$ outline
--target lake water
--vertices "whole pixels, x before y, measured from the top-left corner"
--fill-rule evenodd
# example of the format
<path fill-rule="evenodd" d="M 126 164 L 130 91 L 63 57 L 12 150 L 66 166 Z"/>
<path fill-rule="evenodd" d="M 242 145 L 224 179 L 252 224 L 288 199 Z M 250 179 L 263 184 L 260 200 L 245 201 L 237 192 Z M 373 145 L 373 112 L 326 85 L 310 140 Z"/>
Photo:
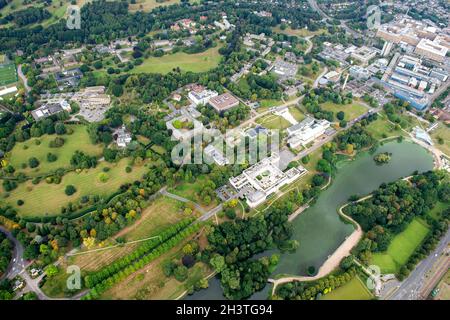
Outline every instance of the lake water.
<path fill-rule="evenodd" d="M 281 254 L 279 263 L 273 275 L 281 274 L 306 275 L 306 271 L 309 266 L 315 266 L 316 271 L 325 261 L 353 231 L 353 226 L 344 222 L 337 213 L 337 209 L 347 201 L 351 195 L 357 194 L 361 196 L 368 194 L 378 188 L 380 184 L 394 181 L 411 174 L 415 171 L 423 172 L 433 169 L 433 158 L 424 148 L 410 142 L 389 142 L 378 148 L 377 153 L 382 152 L 393 153 L 390 162 L 384 165 L 377 165 L 373 160 L 373 155 L 366 153 L 360 155 L 353 161 L 341 164 L 331 186 L 320 195 L 316 203 L 298 216 L 293 222 L 294 230 L 292 239 L 296 239 L 300 243 L 295 253 Z M 224 299 L 218 278 L 214 278 L 210 280 L 208 289 L 197 292 L 185 298 L 191 300 Z M 266 286 L 264 290 L 253 295 L 251 299 L 266 299 L 271 286 Z"/>

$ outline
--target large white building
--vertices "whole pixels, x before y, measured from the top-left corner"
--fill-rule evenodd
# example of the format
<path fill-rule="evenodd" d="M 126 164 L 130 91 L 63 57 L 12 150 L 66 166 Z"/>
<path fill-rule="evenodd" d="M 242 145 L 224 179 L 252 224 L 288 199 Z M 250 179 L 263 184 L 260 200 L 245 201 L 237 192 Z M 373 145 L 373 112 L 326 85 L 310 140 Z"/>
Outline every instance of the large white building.
<path fill-rule="evenodd" d="M 288 141 L 289 147 L 296 148 L 300 146 L 305 146 L 309 143 L 313 141 L 317 138 L 324 134 L 326 130 L 330 127 L 330 122 L 324 119 L 318 120 L 311 117 L 307 117 L 301 122 L 287 129 L 289 136 Z"/>
<path fill-rule="evenodd" d="M 245 170 L 238 176 L 230 178 L 229 182 L 241 197 L 245 196 L 248 205 L 253 208 L 263 203 L 269 195 L 276 192 L 283 186 L 291 183 L 304 175 L 307 171 L 304 167 L 300 166 L 290 169 L 284 172 L 279 169 L 280 156 L 276 153 L 269 157 L 264 159 Z"/>
<path fill-rule="evenodd" d="M 417 54 L 428 58 L 439 62 L 443 62 L 446 56 L 448 50 L 449 49 L 444 46 L 434 41 L 432 41 L 428 39 L 422 39 L 417 45 L 415 51 L 413 51 Z"/>
<path fill-rule="evenodd" d="M 193 87 L 193 89 L 189 92 L 188 96 L 189 98 L 196 106 L 201 105 L 206 105 L 209 101 L 212 98 L 218 96 L 218 94 L 216 91 L 212 90 L 205 89 L 203 86 L 197 85 Z"/>

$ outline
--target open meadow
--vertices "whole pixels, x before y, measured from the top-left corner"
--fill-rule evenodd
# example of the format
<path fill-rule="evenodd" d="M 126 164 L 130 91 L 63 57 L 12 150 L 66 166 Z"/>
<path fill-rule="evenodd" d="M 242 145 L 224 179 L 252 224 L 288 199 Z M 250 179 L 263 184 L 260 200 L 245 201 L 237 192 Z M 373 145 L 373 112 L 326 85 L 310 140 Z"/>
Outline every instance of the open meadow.
<path fill-rule="evenodd" d="M 161 57 L 150 57 L 144 60 L 142 64 L 134 68 L 131 72 L 136 73 L 157 73 L 166 74 L 176 68 L 180 68 L 182 71 L 186 72 L 190 71 L 195 73 L 204 72 L 214 68 L 219 64 L 221 57 L 218 51 L 220 46 L 217 47 L 211 48 L 203 52 L 194 54 L 189 54 L 182 52 L 178 52 L 174 54 L 167 54 Z"/>
<path fill-rule="evenodd" d="M 91 143 L 85 126 L 77 125 L 71 125 L 66 127 L 73 130 L 73 134 L 67 134 L 59 136 L 55 135 L 44 135 L 38 138 L 32 138 L 23 142 L 16 143 L 8 158 L 11 165 L 18 171 L 31 176 L 36 176 L 45 174 L 60 168 L 66 168 L 70 167 L 70 160 L 75 152 L 79 150 L 91 156 L 101 156 L 102 152 L 102 148 L 101 144 L 95 145 Z M 49 145 L 56 137 L 61 137 L 65 140 L 63 146 L 58 148 L 51 148 Z M 28 164 L 28 160 L 32 157 L 36 157 L 40 163 L 38 167 L 34 168 L 27 166 L 24 170 L 21 164 Z M 57 156 L 57 160 L 53 162 L 48 162 L 47 157 L 48 152 Z"/>
<path fill-rule="evenodd" d="M 328 101 L 322 104 L 321 103 L 321 108 L 327 111 L 329 111 L 333 112 L 335 117 L 338 112 L 343 111 L 345 114 L 344 120 L 349 121 L 358 117 L 362 115 L 368 111 L 368 108 L 361 104 L 355 101 L 351 103 L 346 105 L 333 103 L 333 102 Z"/>
<path fill-rule="evenodd" d="M 100 162 L 96 168 L 87 169 L 80 172 L 70 172 L 63 176 L 60 184 L 50 184 L 43 180 L 39 184 L 35 185 L 30 181 L 24 183 L 20 183 L 16 189 L 8 193 L 1 189 L 3 197 L 0 201 L 13 206 L 17 209 L 18 214 L 25 217 L 46 216 L 52 216 L 60 214 L 61 207 L 67 205 L 68 202 L 73 202 L 79 199 L 83 196 L 94 195 L 105 197 L 110 195 L 117 191 L 122 184 L 140 180 L 147 169 L 146 165 L 134 166 L 132 171 L 128 174 L 125 169 L 128 165 L 129 160 L 123 159 L 116 163 Z M 69 197 L 65 194 L 64 189 L 68 185 L 73 185 L 78 191 Z M 99 177 L 105 167 L 110 168 L 106 174 L 108 178 L 105 182 L 100 181 Z M 24 201 L 23 205 L 19 206 L 17 204 L 18 199 Z M 45 203 L 45 209 L 43 209 L 42 203 Z"/>

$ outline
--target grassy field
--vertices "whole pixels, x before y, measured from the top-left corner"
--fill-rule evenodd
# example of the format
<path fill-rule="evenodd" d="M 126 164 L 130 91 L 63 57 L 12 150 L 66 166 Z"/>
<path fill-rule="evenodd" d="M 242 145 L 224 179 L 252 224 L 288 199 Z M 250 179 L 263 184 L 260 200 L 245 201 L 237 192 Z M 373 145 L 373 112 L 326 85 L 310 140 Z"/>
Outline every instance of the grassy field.
<path fill-rule="evenodd" d="M 176 258 L 182 246 L 178 246 L 154 261 L 139 271 L 134 273 L 124 280 L 103 294 L 102 299 L 121 299 L 144 300 L 157 300 L 161 299 L 168 300 L 173 300 L 179 298 L 185 291 L 188 286 L 192 285 L 199 280 L 205 277 L 212 272 L 205 264 L 200 262 L 193 266 L 189 271 L 188 278 L 182 283 L 178 281 L 173 277 L 168 278 L 163 273 L 161 264 L 166 260 Z"/>
<path fill-rule="evenodd" d="M 289 111 L 294 118 L 298 121 L 300 122 L 301 121 L 305 118 L 305 114 L 297 107 L 295 106 L 291 106 L 290 108 L 289 106 Z"/>
<path fill-rule="evenodd" d="M 432 210 L 429 211 L 428 214 L 430 216 L 434 219 L 436 220 L 440 219 L 442 213 L 449 205 L 448 203 L 444 203 L 439 201 Z"/>
<path fill-rule="evenodd" d="M 203 72 L 207 71 L 215 67 L 219 64 L 221 57 L 218 51 L 219 50 L 219 46 L 209 49 L 204 52 L 195 54 L 189 54 L 182 52 L 178 52 L 174 54 L 168 54 L 161 57 L 152 57 L 145 59 L 143 63 L 131 71 L 135 73 L 156 73 L 167 74 L 175 68 L 179 67 L 182 71 Z"/>
<path fill-rule="evenodd" d="M 107 196 L 117 191 L 122 184 L 140 179 L 147 169 L 145 165 L 133 168 L 132 172 L 126 173 L 125 169 L 128 165 L 128 159 L 123 159 L 116 164 L 101 162 L 96 168 L 85 170 L 79 173 L 75 172 L 70 172 L 63 177 L 60 184 L 49 184 L 42 180 L 38 185 L 34 185 L 29 181 L 22 183 L 14 190 L 10 192 L 8 196 L 1 201 L 16 207 L 17 211 L 20 216 L 45 216 L 58 215 L 60 212 L 60 208 L 69 202 L 73 202 L 82 196 L 89 195 L 94 195 Z M 106 166 L 110 168 L 108 174 L 109 178 L 106 183 L 99 180 L 99 175 Z M 74 185 L 78 191 L 71 196 L 68 196 L 63 192 L 66 185 Z M 24 204 L 20 206 L 15 205 L 19 199 L 24 200 Z M 45 209 L 41 206 L 45 203 Z M 2 193 L 5 194 L 2 188 Z"/>
<path fill-rule="evenodd" d="M 269 129 L 285 129 L 291 126 L 291 123 L 287 121 L 287 120 L 280 116 L 272 114 L 268 114 L 256 119 L 256 122 L 261 125 Z"/>
<path fill-rule="evenodd" d="M 373 254 L 371 264 L 379 266 L 382 273 L 396 273 L 401 266 L 405 264 L 410 256 L 423 240 L 429 231 L 429 227 L 423 221 L 416 217 L 408 226 L 404 231 L 395 236 L 389 245 L 387 251 Z"/>
<path fill-rule="evenodd" d="M 283 101 L 279 100 L 271 99 L 266 99 L 259 101 L 260 103 L 260 108 L 258 110 L 262 108 L 268 108 L 281 105 L 282 103 L 283 105 Z"/>
<path fill-rule="evenodd" d="M 378 140 L 389 137 L 401 136 L 405 136 L 406 134 L 404 131 L 395 129 L 394 125 L 387 121 L 387 119 L 385 115 L 379 115 L 378 119 L 370 123 L 366 128 L 366 130 L 372 134 L 372 136 Z"/>
<path fill-rule="evenodd" d="M 137 0 L 135 4 L 130 4 L 129 7 L 129 11 L 132 12 L 141 11 L 148 12 L 157 7 L 162 6 L 166 6 L 180 3 L 180 0 L 167 0 L 163 2 L 158 2 L 155 0 Z"/>
<path fill-rule="evenodd" d="M 9 64 L 0 65 L 0 86 L 2 86 L 17 82 L 18 81 L 15 64 L 13 63 L 7 63 Z"/>
<path fill-rule="evenodd" d="M 355 276 L 354 278 L 344 285 L 321 297 L 321 300 L 369 300 L 373 299 L 373 295 L 367 288 L 363 282 L 359 277 L 360 276 Z"/>
<path fill-rule="evenodd" d="M 9 160 L 11 165 L 15 167 L 17 171 L 22 172 L 32 176 L 41 175 L 55 170 L 59 168 L 66 168 L 70 167 L 70 160 L 77 149 L 87 154 L 98 156 L 102 154 L 102 145 L 94 145 L 91 143 L 85 126 L 75 125 L 66 127 L 73 130 L 73 134 L 60 136 L 65 139 L 64 145 L 59 148 L 50 148 L 49 144 L 58 135 L 45 135 L 38 138 L 33 138 L 23 142 L 17 143 L 10 153 Z M 22 169 L 21 166 L 24 163 L 28 164 L 28 159 L 35 156 L 41 164 L 36 168 L 30 168 Z M 53 153 L 59 158 L 54 162 L 47 162 L 47 153 Z M 36 141 L 40 141 L 40 145 L 36 144 Z"/>
<path fill-rule="evenodd" d="M 157 234 L 164 229 L 186 217 L 181 209 L 183 203 L 174 199 L 163 196 L 158 198 L 154 201 L 142 213 L 140 219 L 117 234 L 115 238 L 120 237 L 125 237 L 126 241 L 132 241 L 147 238 Z"/>
<path fill-rule="evenodd" d="M 60 19 L 65 16 L 69 2 L 69 1 L 52 0 L 51 6 L 47 6 L 44 8 L 51 13 L 51 17 L 41 22 L 40 24 L 45 27 L 49 26 L 51 24 L 56 23 Z M 0 12 L 4 17 L 13 12 L 25 9 L 32 6 L 37 7 L 43 7 L 41 3 L 33 3 L 34 1 L 30 1 L 29 4 L 23 4 L 24 0 L 13 0 L 6 6 L 0 10 Z M 81 7 L 87 0 L 77 0 L 77 5 Z M 0 27 L 1 28 L 13 26 L 15 24 L 9 23 Z M 33 25 L 38 25 L 37 23 Z"/>
<path fill-rule="evenodd" d="M 335 103 L 329 101 L 321 105 L 322 109 L 333 112 L 336 119 L 336 117 L 337 112 L 343 111 L 345 114 L 344 120 L 348 121 L 354 119 L 368 111 L 368 108 L 356 102 L 346 105 L 335 104 Z"/>
<path fill-rule="evenodd" d="M 210 205 L 205 206 L 198 195 L 200 192 L 201 184 L 208 178 L 204 175 L 199 175 L 196 179 L 194 183 L 184 182 L 178 185 L 174 188 L 169 188 L 168 190 L 169 192 L 177 195 L 187 199 L 200 205 L 206 209 L 214 208 L 217 204 L 217 201 L 212 201 Z"/>
<path fill-rule="evenodd" d="M 441 123 L 440 123 L 436 129 L 435 129 L 431 132 L 431 136 L 434 142 L 435 147 L 436 147 L 444 153 L 449 156 L 450 156 L 450 129 L 445 125 Z M 441 137 L 443 143 L 441 144 L 440 145 L 439 141 Z"/>

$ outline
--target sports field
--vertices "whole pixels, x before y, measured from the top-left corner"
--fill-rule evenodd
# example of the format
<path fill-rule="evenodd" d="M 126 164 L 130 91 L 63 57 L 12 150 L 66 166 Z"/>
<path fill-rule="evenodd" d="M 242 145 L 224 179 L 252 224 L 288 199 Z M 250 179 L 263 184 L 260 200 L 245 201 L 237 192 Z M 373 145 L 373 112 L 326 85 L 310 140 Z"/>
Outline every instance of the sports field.
<path fill-rule="evenodd" d="M 90 141 L 86 127 L 81 125 L 71 125 L 66 127 L 73 130 L 73 134 L 60 136 L 66 141 L 61 148 L 50 148 L 49 145 L 58 135 L 45 135 L 41 137 L 30 139 L 24 142 L 16 143 L 8 158 L 12 166 L 18 171 L 26 174 L 32 176 L 42 175 L 60 168 L 66 168 L 70 167 L 70 160 L 77 149 L 87 154 L 98 156 L 102 155 L 102 145 L 93 145 Z M 36 157 L 40 163 L 38 167 L 33 169 L 29 167 L 23 170 L 21 166 L 23 163 L 28 164 L 28 160 L 32 157 Z M 55 162 L 48 162 L 47 157 L 48 152 L 54 154 L 58 157 Z M 36 141 L 40 142 L 39 146 Z"/>
<path fill-rule="evenodd" d="M 128 173 L 124 170 L 128 165 L 129 159 L 123 159 L 116 164 L 102 162 L 95 168 L 85 170 L 79 173 L 75 172 L 71 172 L 63 176 L 62 180 L 60 184 L 49 184 L 45 181 L 41 181 L 38 185 L 34 185 L 29 181 L 20 184 L 17 188 L 10 192 L 8 197 L 4 198 L 0 198 L 0 202 L 4 202 L 15 207 L 19 215 L 31 217 L 40 216 L 52 216 L 60 214 L 61 207 L 67 205 L 68 202 L 73 202 L 86 195 L 97 195 L 105 197 L 110 195 L 117 191 L 122 184 L 141 179 L 143 174 L 147 171 L 147 167 L 144 165 L 138 167 L 134 166 L 132 172 Z M 78 191 L 69 197 L 65 194 L 64 190 L 67 185 L 73 185 Z M 105 167 L 111 168 L 107 171 L 108 180 L 105 182 L 101 182 L 99 176 Z M 21 206 L 16 205 L 18 200 L 23 200 L 24 204 Z M 0 194 L 6 195 L 1 186 Z M 42 203 L 45 203 L 45 209 L 43 209 Z"/>
<path fill-rule="evenodd" d="M 344 285 L 321 297 L 321 300 L 368 300 L 373 299 L 373 295 L 367 288 L 360 278 L 356 275 L 354 278 Z"/>
<path fill-rule="evenodd" d="M 14 63 L 6 63 L 8 64 L 4 64 L 0 65 L 0 86 L 2 86 L 17 82 L 18 80 L 17 75 L 16 68 Z"/>
<path fill-rule="evenodd" d="M 395 273 L 406 263 L 413 252 L 420 244 L 428 233 L 429 232 L 429 228 L 424 221 L 418 218 L 415 218 L 404 231 L 395 236 L 389 245 L 386 252 L 378 253 L 373 254 L 371 262 L 372 265 L 378 265 L 384 274 L 391 273 Z"/>
<path fill-rule="evenodd" d="M 157 73 L 166 74 L 178 67 L 185 72 L 189 71 L 198 73 L 201 72 L 205 72 L 215 67 L 219 64 L 221 57 L 218 51 L 220 46 L 217 47 L 208 49 L 204 52 L 195 54 L 189 54 L 182 52 L 178 52 L 174 54 L 168 54 L 161 57 L 152 57 L 145 59 L 143 63 L 131 71 L 135 73 Z"/>

